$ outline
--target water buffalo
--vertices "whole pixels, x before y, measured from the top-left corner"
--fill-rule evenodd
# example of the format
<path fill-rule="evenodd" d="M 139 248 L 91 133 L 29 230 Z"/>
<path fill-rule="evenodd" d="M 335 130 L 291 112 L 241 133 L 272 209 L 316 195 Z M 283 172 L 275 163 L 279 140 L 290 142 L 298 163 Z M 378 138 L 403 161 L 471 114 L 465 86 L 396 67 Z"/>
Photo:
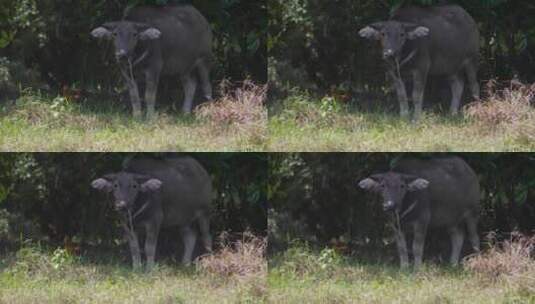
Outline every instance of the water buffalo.
<path fill-rule="evenodd" d="M 451 252 L 450 261 L 451 265 L 457 265 L 464 240 L 466 226 L 471 244 L 475 251 L 479 252 L 479 238 L 477 232 L 477 226 L 480 210 L 480 188 L 477 176 L 467 163 L 459 157 L 445 157 L 430 159 L 402 159 L 388 173 L 375 174 L 359 182 L 359 186 L 363 189 L 381 194 L 383 201 L 383 207 L 385 211 L 391 211 L 394 216 L 394 224 L 396 232 L 396 239 L 401 266 L 405 269 L 408 265 L 408 254 L 405 236 L 407 230 L 412 229 L 413 233 L 413 242 L 412 246 L 415 269 L 421 265 L 425 238 L 428 227 L 445 229 L 449 232 L 451 239 Z"/>
<path fill-rule="evenodd" d="M 141 267 L 141 260 L 140 249 L 136 229 L 144 228 L 146 233 L 145 240 L 145 252 L 147 259 L 147 268 L 151 269 L 154 265 L 154 260 L 159 229 L 163 226 L 175 226 L 179 227 L 184 244 L 184 251 L 182 262 L 187 265 L 191 262 L 197 236 L 192 226 L 194 222 L 198 223 L 203 244 L 207 251 L 211 252 L 212 242 L 209 230 L 209 209 L 212 198 L 212 186 L 210 177 L 202 166 L 195 159 L 188 157 L 179 158 L 154 159 L 146 158 L 136 158 L 128 162 L 123 171 L 106 175 L 93 181 L 90 186 L 104 192 L 113 193 L 115 209 L 121 214 L 125 236 L 129 243 L 132 257 L 133 266 L 136 270 Z"/>
<path fill-rule="evenodd" d="M 97 38 L 113 40 L 115 48 L 115 55 L 128 88 L 133 109 L 133 115 L 137 117 L 141 116 L 141 105 L 138 87 L 133 73 L 145 75 L 145 100 L 147 108 L 147 117 L 151 118 L 154 114 L 155 102 L 159 79 L 161 75 L 179 75 L 181 80 L 185 95 L 182 110 L 187 113 L 191 112 L 198 81 L 200 80 L 204 97 L 208 100 L 212 100 L 212 89 L 209 77 L 210 66 L 212 58 L 212 32 L 207 21 L 198 10 L 189 5 L 179 5 L 175 6 L 141 6 L 131 10 L 125 20 L 106 23 L 92 31 L 91 35 Z"/>
<path fill-rule="evenodd" d="M 405 85 L 402 79 L 402 72 L 412 76 L 412 100 L 414 104 L 414 120 L 418 120 L 422 111 L 423 97 L 428 75 L 441 75 L 447 77 L 452 93 L 450 112 L 455 115 L 458 111 L 465 84 L 464 75 L 466 75 L 473 97 L 479 99 L 479 85 L 477 79 L 477 74 L 479 59 L 479 33 L 477 25 L 473 19 L 464 9 L 457 5 L 443 5 L 429 8 L 412 7 L 402 8 L 394 13 L 390 20 L 371 24 L 358 31 L 361 37 L 381 41 L 383 58 L 388 65 L 387 72 L 393 82 L 400 105 L 400 112 L 402 117 L 409 117 L 409 107 Z"/>

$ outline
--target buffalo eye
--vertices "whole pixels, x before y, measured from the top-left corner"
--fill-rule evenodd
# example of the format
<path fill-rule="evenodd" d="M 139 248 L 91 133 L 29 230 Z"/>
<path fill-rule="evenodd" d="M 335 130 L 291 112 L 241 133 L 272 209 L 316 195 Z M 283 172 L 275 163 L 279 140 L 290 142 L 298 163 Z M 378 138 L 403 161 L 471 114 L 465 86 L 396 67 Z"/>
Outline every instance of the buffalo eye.
<path fill-rule="evenodd" d="M 405 184 L 401 184 L 401 188 L 405 189 L 404 188 L 407 186 Z"/>
<path fill-rule="evenodd" d="M 114 184 L 114 188 L 118 188 L 118 184 Z"/>
<path fill-rule="evenodd" d="M 137 189 L 137 184 L 133 184 L 132 187 L 135 189 Z"/>

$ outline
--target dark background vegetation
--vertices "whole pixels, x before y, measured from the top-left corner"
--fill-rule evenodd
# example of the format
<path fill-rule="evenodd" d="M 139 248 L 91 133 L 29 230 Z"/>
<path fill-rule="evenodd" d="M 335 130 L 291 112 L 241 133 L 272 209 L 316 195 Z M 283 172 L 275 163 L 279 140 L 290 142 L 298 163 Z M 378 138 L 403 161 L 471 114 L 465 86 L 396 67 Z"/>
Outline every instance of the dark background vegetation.
<path fill-rule="evenodd" d="M 535 19 L 531 17 L 535 14 L 535 2 L 523 0 L 341 0 L 334 1 L 312 0 L 272 0 L 269 9 L 269 31 L 268 48 L 270 59 L 269 81 L 275 88 L 272 92 L 272 100 L 279 100 L 288 94 L 291 88 L 297 86 L 319 95 L 329 94 L 342 97 L 341 99 L 365 106 L 367 101 L 383 101 L 388 90 L 385 89 L 386 79 L 378 44 L 359 37 L 357 31 L 370 23 L 387 19 L 394 10 L 402 6 L 415 5 L 459 4 L 471 14 L 478 24 L 481 35 L 481 63 L 479 78 L 482 83 L 489 79 L 510 80 L 516 74 L 521 80 L 529 82 L 535 81 Z M 434 78 L 428 84 L 428 90 L 445 97 L 432 97 L 439 100 L 449 100 L 449 91 L 442 80 Z"/>
<path fill-rule="evenodd" d="M 9 68 L 12 80 L 7 83 L 0 78 L 0 100 L 7 96 L 11 98 L 17 93 L 17 86 L 46 89 L 56 94 L 64 86 L 84 90 L 86 97 L 103 93 L 105 97 L 113 96 L 122 86 L 121 76 L 116 68 L 110 45 L 93 39 L 90 35 L 90 31 L 105 22 L 121 19 L 126 8 L 144 4 L 157 5 L 190 3 L 197 7 L 211 24 L 214 34 L 214 50 L 216 61 L 211 75 L 214 85 L 224 78 L 234 81 L 241 81 L 248 77 L 257 82 L 266 82 L 267 55 L 266 44 L 267 14 L 265 1 L 234 0 L 94 0 L 3 0 L 0 4 L 0 68 Z M 179 87 L 178 79 L 161 79 L 162 88 L 171 87 Z"/>
<path fill-rule="evenodd" d="M 438 153 L 302 153 L 270 155 L 269 199 L 272 209 L 269 216 L 270 247 L 274 251 L 283 249 L 294 239 L 301 239 L 318 246 L 334 245 L 338 242 L 349 244 L 350 249 L 360 255 L 371 255 L 376 258 L 383 256 L 380 252 L 391 252 L 390 256 L 395 257 L 395 248 L 389 223 L 390 218 L 382 209 L 379 197 L 357 188 L 357 182 L 371 174 L 387 171 L 391 163 L 404 156 L 420 157 L 424 158 L 445 155 Z M 483 209 L 479 225 L 479 230 L 482 237 L 490 231 L 495 231 L 502 236 L 514 230 L 529 234 L 535 233 L 535 154 L 483 153 L 457 153 L 472 167 L 479 177 L 483 196 L 481 201 Z M 428 242 L 427 247 L 437 247 L 449 246 L 449 240 L 443 232 L 437 231 L 427 237 Z M 436 242 L 440 238 L 445 242 Z"/>
<path fill-rule="evenodd" d="M 94 248 L 105 250 L 116 248 L 122 241 L 122 230 L 118 224 L 118 217 L 111 204 L 111 198 L 94 190 L 90 186 L 91 181 L 105 174 L 121 170 L 123 160 L 133 153 L 2 153 L 0 159 L 0 243 L 6 245 L 4 248 L 18 248 L 25 240 L 38 241 L 53 246 L 64 246 L 66 237 L 76 243 L 82 250 Z M 211 229 L 215 240 L 221 232 L 238 233 L 248 230 L 256 234 L 263 235 L 266 230 L 266 211 L 267 155 L 254 153 L 199 153 L 190 155 L 202 163 L 211 176 L 217 196 L 212 205 Z M 163 229 L 160 238 L 159 249 L 161 253 L 176 254 L 176 246 L 182 246 L 176 229 Z M 148 153 L 152 157 L 164 157 L 165 153 Z M 124 251 L 128 246 L 119 245 Z"/>

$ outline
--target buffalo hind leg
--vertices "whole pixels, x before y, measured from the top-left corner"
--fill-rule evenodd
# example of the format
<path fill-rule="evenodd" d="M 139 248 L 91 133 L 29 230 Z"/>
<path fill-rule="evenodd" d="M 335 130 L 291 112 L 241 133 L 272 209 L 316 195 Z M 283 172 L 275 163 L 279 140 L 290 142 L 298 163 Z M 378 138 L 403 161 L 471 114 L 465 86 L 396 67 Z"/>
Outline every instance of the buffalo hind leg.
<path fill-rule="evenodd" d="M 191 113 L 193 105 L 193 101 L 194 99 L 197 86 L 197 80 L 191 72 L 189 72 L 181 78 L 182 83 L 184 91 L 184 100 L 182 109 L 184 113 Z"/>
<path fill-rule="evenodd" d="M 146 81 L 145 96 L 145 100 L 147 107 L 147 118 L 150 119 L 154 117 L 155 111 L 155 106 L 158 86 L 159 80 L 159 71 L 152 71 L 150 70 L 145 73 Z"/>
<path fill-rule="evenodd" d="M 205 59 L 204 59 L 199 62 L 198 67 L 198 72 L 200 80 L 202 87 L 203 96 L 207 101 L 211 101 L 212 99 L 212 86 L 211 84 L 209 75 L 210 71 L 209 65 L 206 61 Z"/>
<path fill-rule="evenodd" d="M 188 265 L 191 263 L 192 259 L 193 252 L 194 250 L 197 237 L 196 233 L 191 227 L 187 226 L 182 228 L 181 229 L 181 235 L 183 240 L 184 248 L 184 253 L 182 258 L 182 262 L 184 265 Z"/>
<path fill-rule="evenodd" d="M 155 257 L 158 237 L 159 231 L 159 225 L 155 223 L 147 223 L 145 228 L 146 228 L 145 251 L 146 256 L 147 260 L 147 270 L 153 269 L 155 264 Z"/>
<path fill-rule="evenodd" d="M 457 115 L 459 110 L 461 100 L 464 88 L 464 80 L 459 74 L 456 74 L 449 76 L 448 80 L 450 85 L 452 96 L 450 108 L 450 113 L 453 115 Z"/>
<path fill-rule="evenodd" d="M 469 240 L 474 251 L 474 252 L 479 253 L 480 249 L 480 241 L 479 236 L 477 230 L 477 226 L 478 218 L 475 216 L 471 216 L 467 218 L 466 222 Z"/>
<path fill-rule="evenodd" d="M 477 64 L 472 61 L 466 65 L 466 73 L 468 81 L 472 96 L 475 100 L 479 100 L 480 96 L 480 88 L 479 83 L 477 79 L 477 67 L 476 69 Z"/>
<path fill-rule="evenodd" d="M 450 264 L 453 266 L 457 266 L 460 256 L 464 241 L 464 230 L 460 227 L 457 225 L 455 226 L 450 228 L 449 230 L 451 241 L 451 249 Z"/>
<path fill-rule="evenodd" d="M 208 215 L 204 213 L 200 215 L 198 220 L 200 229 L 201 238 L 204 247 L 208 253 L 212 253 L 212 238 L 210 234 L 210 224 Z"/>
<path fill-rule="evenodd" d="M 422 262 L 424 248 L 427 226 L 428 225 L 416 222 L 414 224 L 414 234 L 412 248 L 413 248 L 414 262 L 414 268 L 417 269 L 421 266 Z"/>

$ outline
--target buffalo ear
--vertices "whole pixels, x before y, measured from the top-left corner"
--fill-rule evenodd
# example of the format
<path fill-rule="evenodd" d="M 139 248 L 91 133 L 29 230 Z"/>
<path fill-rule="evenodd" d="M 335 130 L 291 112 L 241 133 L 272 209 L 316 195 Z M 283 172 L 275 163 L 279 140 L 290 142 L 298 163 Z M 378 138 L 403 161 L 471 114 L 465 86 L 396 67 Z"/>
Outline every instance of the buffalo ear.
<path fill-rule="evenodd" d="M 102 26 L 96 28 L 91 31 L 91 35 L 96 38 L 101 39 L 110 39 L 112 36 L 112 32 L 108 29 Z"/>
<path fill-rule="evenodd" d="M 161 32 L 158 29 L 151 27 L 139 33 L 139 39 L 142 40 L 152 40 L 157 39 L 161 36 Z"/>
<path fill-rule="evenodd" d="M 91 182 L 91 187 L 104 192 L 111 192 L 113 188 L 112 183 L 106 179 L 104 178 L 99 178 Z"/>
<path fill-rule="evenodd" d="M 379 183 L 375 180 L 371 178 L 365 178 L 358 183 L 358 186 L 363 189 L 369 191 L 376 191 L 379 185 Z"/>
<path fill-rule="evenodd" d="M 408 184 L 408 191 L 413 191 L 422 190 L 428 187 L 429 183 L 430 182 L 426 180 L 421 178 L 417 178 Z"/>
<path fill-rule="evenodd" d="M 407 31 L 407 36 L 409 40 L 412 40 L 423 37 L 428 36 L 429 32 L 429 29 L 426 27 L 422 26 L 418 26 L 414 25 L 411 29 Z"/>
<path fill-rule="evenodd" d="M 384 24 L 383 22 L 376 22 L 378 23 L 373 23 L 368 25 L 360 30 L 359 33 L 360 36 L 367 39 L 379 40 L 381 36 L 380 35 L 380 30 L 383 28 Z"/>
<path fill-rule="evenodd" d="M 161 188 L 162 183 L 160 180 L 153 178 L 152 178 L 141 184 L 141 190 L 142 192 L 155 191 Z"/>

